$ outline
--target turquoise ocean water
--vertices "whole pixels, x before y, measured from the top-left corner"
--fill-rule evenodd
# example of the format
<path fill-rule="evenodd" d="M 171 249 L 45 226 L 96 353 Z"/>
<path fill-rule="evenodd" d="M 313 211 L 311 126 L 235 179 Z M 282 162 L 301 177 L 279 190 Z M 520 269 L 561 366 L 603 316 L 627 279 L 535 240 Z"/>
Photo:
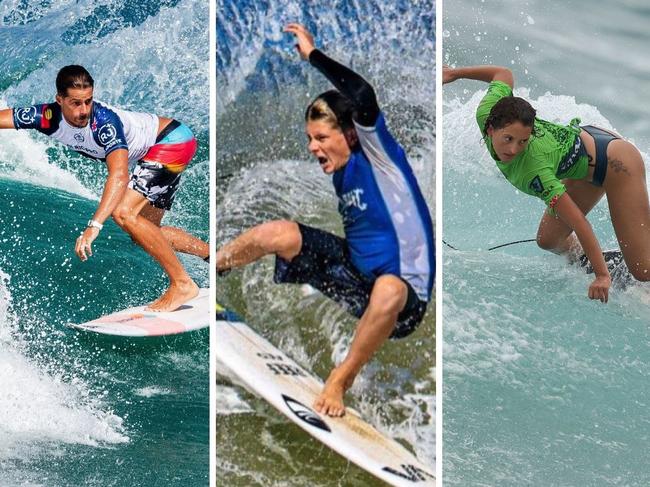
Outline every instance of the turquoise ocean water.
<path fill-rule="evenodd" d="M 84 264 L 73 255 L 74 240 L 95 210 L 106 174 L 103 163 L 83 158 L 35 132 L 13 130 L 0 132 L 0 485 L 96 486 L 201 485 L 208 484 L 209 420 L 208 336 L 206 330 L 177 339 L 146 342 L 92 340 L 64 327 L 64 323 L 86 321 L 115 310 L 152 301 L 168 284 L 162 270 L 111 221 L 107 223 L 94 245 L 95 255 Z M 176 117 L 192 128 L 200 142 L 196 158 L 185 174 L 174 208 L 165 220 L 207 240 L 209 217 L 208 130 L 208 3 L 196 1 L 132 2 L 106 1 L 24 2 L 19 0 L 0 3 L 0 105 L 23 106 L 54 99 L 56 71 L 65 64 L 85 64 L 96 81 L 95 97 L 118 107 Z M 183 258 L 185 266 L 202 287 L 208 284 L 208 268 L 198 258 Z"/>
<path fill-rule="evenodd" d="M 291 218 L 340 234 L 342 230 L 333 185 L 307 152 L 303 121 L 304 108 L 317 94 L 330 88 L 322 75 L 298 58 L 291 38 L 282 33 L 283 24 L 294 20 L 307 24 L 326 53 L 350 65 L 373 83 L 392 132 L 405 147 L 433 213 L 434 207 L 434 4 L 431 0 L 392 3 L 343 1 L 332 5 L 288 0 L 254 2 L 245 0 L 217 3 L 217 125 L 218 131 L 217 246 L 249 227 L 270 219 Z M 247 486 L 287 486 L 378 485 L 378 481 L 318 443 L 258 398 L 238 386 L 235 379 L 221 369 L 217 389 L 217 464 L 219 485 Z M 343 359 L 356 322 L 331 301 L 296 286 L 279 286 L 272 283 L 273 260 L 269 258 L 217 281 L 217 299 L 244 316 L 250 326 L 320 377 L 326 377 L 334 362 Z M 419 330 L 406 340 L 387 344 L 357 380 L 347 400 L 381 431 L 403 443 L 432 469 L 435 462 L 435 321 L 434 302 Z"/>
<path fill-rule="evenodd" d="M 516 192 L 502 177 L 481 143 L 473 114 L 486 85 L 464 80 L 444 87 L 443 238 L 460 250 L 444 249 L 444 373 L 443 377 L 444 485 L 546 485 L 569 486 L 602 485 L 640 486 L 650 484 L 647 450 L 650 437 L 650 288 L 645 284 L 613 289 L 608 305 L 586 299 L 589 278 L 557 256 L 541 251 L 531 242 L 488 252 L 489 247 L 515 240 L 533 238 L 544 207 L 542 201 Z M 636 142 L 647 163 L 650 140 L 647 47 L 650 10 L 644 2 L 535 2 L 450 0 L 444 3 L 443 59 L 454 65 L 494 63 L 514 69 L 517 94 L 530 100 L 541 118 L 568 123 L 571 118 L 613 129 Z M 603 248 L 617 247 L 605 200 L 588 215 Z"/>

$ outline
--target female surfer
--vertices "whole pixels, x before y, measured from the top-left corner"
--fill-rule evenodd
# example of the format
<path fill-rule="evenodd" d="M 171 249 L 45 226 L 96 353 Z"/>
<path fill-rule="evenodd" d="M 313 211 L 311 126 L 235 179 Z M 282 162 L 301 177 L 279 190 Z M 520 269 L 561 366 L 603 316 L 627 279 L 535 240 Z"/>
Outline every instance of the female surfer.
<path fill-rule="evenodd" d="M 321 72 L 337 89 L 320 94 L 308 107 L 305 116 L 308 149 L 318 161 L 323 172 L 332 176 L 344 228 L 345 238 L 292 221 L 271 221 L 250 229 L 217 251 L 217 270 L 221 272 L 253 262 L 268 254 L 276 254 L 275 281 L 286 283 L 307 283 L 344 306 L 359 319 L 346 359 L 332 370 L 314 406 L 317 411 L 333 416 L 344 415 L 343 396 L 363 366 L 388 338 L 402 338 L 413 332 L 422 319 L 432 293 L 434 274 L 433 225 L 424 199 L 403 150 L 389 132 L 372 87 L 360 76 L 315 48 L 312 35 L 300 24 L 288 24 L 285 31 L 295 36 L 300 56 Z"/>
<path fill-rule="evenodd" d="M 536 239 L 541 248 L 558 253 L 565 253 L 575 260 L 583 252 L 591 263 L 596 275 L 588 290 L 589 298 L 607 302 L 611 279 L 599 244 L 585 216 L 606 194 L 612 222 L 624 259 L 632 275 L 639 281 L 650 281 L 650 212 L 643 159 L 636 147 L 616 134 L 593 126 L 579 126 L 580 119 L 573 119 L 567 127 L 536 118 L 536 110 L 526 101 L 513 95 L 514 77 L 509 69 L 497 66 L 478 66 L 453 68 L 445 66 L 443 70 L 443 83 L 449 83 L 459 79 L 472 79 L 489 83 L 488 91 L 477 108 L 476 119 L 487 149 L 506 179 L 520 191 L 543 199 L 548 207 L 541 220 Z"/>

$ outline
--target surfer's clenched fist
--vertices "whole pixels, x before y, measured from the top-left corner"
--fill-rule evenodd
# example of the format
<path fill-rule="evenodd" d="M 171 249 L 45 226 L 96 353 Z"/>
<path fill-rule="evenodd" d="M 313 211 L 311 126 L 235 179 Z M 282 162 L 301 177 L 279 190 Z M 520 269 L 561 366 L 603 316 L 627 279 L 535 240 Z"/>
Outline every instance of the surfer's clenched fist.
<path fill-rule="evenodd" d="M 608 303 L 608 295 L 609 289 L 611 285 L 611 279 L 609 274 L 596 277 L 590 286 L 588 292 L 588 297 L 593 300 L 599 300 L 604 303 Z"/>

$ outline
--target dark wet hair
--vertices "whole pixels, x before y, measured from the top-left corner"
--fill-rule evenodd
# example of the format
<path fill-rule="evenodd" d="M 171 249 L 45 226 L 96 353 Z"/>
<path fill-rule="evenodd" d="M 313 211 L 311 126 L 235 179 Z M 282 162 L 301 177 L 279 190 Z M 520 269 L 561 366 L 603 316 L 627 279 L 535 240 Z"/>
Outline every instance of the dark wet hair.
<path fill-rule="evenodd" d="M 343 131 L 354 127 L 353 120 L 354 111 L 355 107 L 351 100 L 336 90 L 330 90 L 321 94 L 309 104 L 305 113 L 305 121 L 313 121 L 322 120 Z"/>
<path fill-rule="evenodd" d="M 500 129 L 512 123 L 519 121 L 526 127 L 531 127 L 533 130 L 532 134 L 535 135 L 534 125 L 536 114 L 536 110 L 531 106 L 529 102 L 519 97 L 509 96 L 500 99 L 492 108 L 489 115 L 486 120 L 483 130 L 484 135 L 487 136 L 488 127 L 495 129 Z"/>
<path fill-rule="evenodd" d="M 77 65 L 69 65 L 60 69 L 57 75 L 56 80 L 57 93 L 62 96 L 67 96 L 67 91 L 69 88 L 84 89 L 94 87 L 94 81 L 90 74 L 83 66 Z"/>

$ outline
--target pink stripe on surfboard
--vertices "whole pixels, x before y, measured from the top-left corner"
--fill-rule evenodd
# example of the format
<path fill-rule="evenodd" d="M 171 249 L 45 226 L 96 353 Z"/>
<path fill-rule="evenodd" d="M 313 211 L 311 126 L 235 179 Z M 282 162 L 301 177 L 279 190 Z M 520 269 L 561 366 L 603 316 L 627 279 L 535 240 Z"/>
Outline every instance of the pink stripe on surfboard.
<path fill-rule="evenodd" d="M 186 327 L 182 323 L 162 318 L 155 315 L 146 315 L 142 313 L 133 313 L 131 314 L 120 314 L 94 320 L 88 323 L 106 324 L 110 323 L 119 325 L 122 324 L 128 327 L 138 328 L 146 331 L 148 335 L 160 335 L 180 333 L 185 331 Z"/>

